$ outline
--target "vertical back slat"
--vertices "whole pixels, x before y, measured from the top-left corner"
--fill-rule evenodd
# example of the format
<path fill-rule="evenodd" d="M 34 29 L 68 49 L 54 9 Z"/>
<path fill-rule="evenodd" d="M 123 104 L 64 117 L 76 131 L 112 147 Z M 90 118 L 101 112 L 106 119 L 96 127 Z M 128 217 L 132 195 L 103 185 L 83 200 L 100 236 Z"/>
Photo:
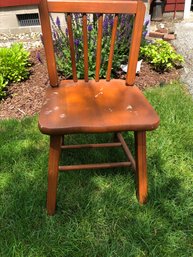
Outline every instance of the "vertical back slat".
<path fill-rule="evenodd" d="M 126 84 L 129 85 L 133 85 L 135 80 L 136 70 L 139 52 L 141 40 L 142 33 L 143 27 L 144 18 L 145 10 L 145 6 L 142 1 L 138 1 L 137 4 L 137 10 L 135 19 L 133 29 L 131 44 L 129 57 L 128 62 L 128 69 L 126 79 Z"/>
<path fill-rule="evenodd" d="M 111 72 L 113 59 L 114 51 L 116 36 L 117 28 L 118 20 L 118 16 L 116 13 L 114 20 L 111 39 L 110 49 L 109 58 L 107 70 L 106 80 L 109 81 L 110 81 Z"/>
<path fill-rule="evenodd" d="M 96 64 L 95 81 L 98 82 L 99 80 L 100 69 L 101 57 L 101 51 L 102 41 L 103 25 L 103 16 L 101 13 L 98 19 L 98 32 L 97 41 L 96 58 Z"/>
<path fill-rule="evenodd" d="M 85 13 L 83 16 L 83 37 L 84 53 L 84 78 L 87 83 L 88 81 L 88 44 L 87 29 L 87 16 Z"/>
<path fill-rule="evenodd" d="M 76 82 L 77 82 L 78 78 L 77 80 L 76 62 L 75 55 L 74 43 L 73 34 L 72 23 L 72 19 L 71 14 L 68 13 L 67 16 L 67 23 L 69 38 L 70 49 L 71 57 L 72 67 L 73 81 Z"/>
<path fill-rule="evenodd" d="M 49 16 L 47 2 L 46 0 L 41 0 L 38 7 L 39 7 L 39 11 L 41 24 L 43 37 L 44 46 L 46 57 L 46 59 L 48 71 L 50 81 L 50 85 L 54 87 L 57 86 L 58 86 L 58 78 L 56 64 L 54 50 L 53 42 Z"/>

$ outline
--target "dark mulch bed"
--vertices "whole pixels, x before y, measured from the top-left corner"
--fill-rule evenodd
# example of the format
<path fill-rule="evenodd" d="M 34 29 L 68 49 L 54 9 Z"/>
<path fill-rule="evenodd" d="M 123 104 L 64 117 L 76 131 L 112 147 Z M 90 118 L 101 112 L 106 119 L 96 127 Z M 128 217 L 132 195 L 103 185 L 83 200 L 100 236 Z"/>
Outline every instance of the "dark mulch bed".
<path fill-rule="evenodd" d="M 15 84 L 11 84 L 8 88 L 8 97 L 0 102 L 0 119 L 13 118 L 22 118 L 25 116 L 30 116 L 38 113 L 41 107 L 45 91 L 49 84 L 44 53 L 43 49 L 39 49 L 42 62 L 42 64 L 36 57 L 37 50 L 31 52 L 31 60 L 32 64 L 31 70 L 31 74 L 29 79 L 20 83 Z M 136 84 L 139 88 L 143 90 L 144 88 L 157 86 L 161 84 L 169 83 L 173 80 L 179 79 L 179 70 L 172 69 L 172 71 L 163 73 L 159 73 L 153 70 L 149 64 L 143 62 L 140 74 L 136 78 Z"/>

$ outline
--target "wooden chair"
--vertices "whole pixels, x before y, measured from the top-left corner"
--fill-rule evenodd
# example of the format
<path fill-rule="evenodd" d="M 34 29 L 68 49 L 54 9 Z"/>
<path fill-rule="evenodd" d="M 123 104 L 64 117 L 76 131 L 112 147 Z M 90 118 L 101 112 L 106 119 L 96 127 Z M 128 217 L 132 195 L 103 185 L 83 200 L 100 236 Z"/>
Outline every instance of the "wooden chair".
<path fill-rule="evenodd" d="M 43 37 L 45 51 L 50 82 L 50 86 L 47 90 L 44 103 L 39 116 L 39 128 L 42 133 L 50 135 L 50 148 L 49 153 L 48 176 L 47 211 L 49 215 L 53 215 L 55 211 L 57 187 L 58 171 L 76 170 L 85 169 L 108 168 L 131 165 L 136 172 L 137 182 L 137 194 L 139 202 L 142 204 L 146 201 L 147 193 L 146 147 L 146 131 L 156 129 L 159 123 L 159 118 L 154 110 L 142 93 L 134 84 L 136 69 L 137 64 L 144 19 L 145 7 L 143 1 L 113 0 L 95 0 L 91 1 L 85 0 L 59 0 L 40 0 L 39 8 Z M 73 79 L 58 81 L 49 15 L 50 12 L 58 12 L 67 13 L 67 23 L 69 34 L 69 43 L 70 47 Z M 126 162 L 91 164 L 63 166 L 59 166 L 59 161 L 61 149 L 65 149 L 87 147 L 119 147 L 122 146 L 125 153 L 128 158 Z M 135 15 L 130 51 L 128 59 L 128 69 L 126 80 L 114 79 L 110 80 L 118 18 L 118 14 L 127 13 Z M 70 13 L 83 13 L 83 20 L 84 62 L 84 80 L 77 80 L 76 68 L 74 44 L 71 15 Z M 88 55 L 87 32 L 87 13 L 96 13 L 100 14 L 98 20 L 98 31 L 96 57 L 96 69 L 95 80 L 89 80 L 88 75 Z M 103 14 L 110 13 L 116 14 L 114 20 L 106 79 L 101 80 L 99 77 L 101 58 L 101 47 L 103 20 Z M 118 140 L 116 142 L 99 144 L 69 145 L 63 145 L 63 135 L 77 133 L 99 133 L 114 132 Z M 124 131 L 134 131 L 135 141 L 135 160 L 132 155 L 121 133 Z"/>

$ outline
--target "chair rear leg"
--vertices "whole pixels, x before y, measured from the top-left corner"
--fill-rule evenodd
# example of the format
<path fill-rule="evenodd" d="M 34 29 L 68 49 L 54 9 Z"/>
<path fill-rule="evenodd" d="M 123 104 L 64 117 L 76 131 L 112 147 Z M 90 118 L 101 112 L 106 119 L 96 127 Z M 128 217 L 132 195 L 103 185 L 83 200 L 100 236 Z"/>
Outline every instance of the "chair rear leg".
<path fill-rule="evenodd" d="M 62 135 L 61 138 L 61 144 L 64 145 L 64 135 Z"/>
<path fill-rule="evenodd" d="M 135 140 L 136 166 L 137 184 L 137 195 L 138 199 L 141 204 L 145 203 L 147 199 L 147 175 L 146 156 L 146 132 L 144 131 L 135 131 Z"/>
<path fill-rule="evenodd" d="M 112 139 L 113 142 L 118 142 L 119 141 L 117 136 L 117 132 L 115 132 L 114 134 L 113 132 Z"/>
<path fill-rule="evenodd" d="M 57 188 L 58 172 L 59 161 L 61 148 L 61 140 L 62 140 L 61 136 L 50 136 L 50 147 L 49 154 L 48 173 L 48 183 L 47 202 L 47 211 L 48 215 L 52 215 L 55 213 L 56 201 Z"/>

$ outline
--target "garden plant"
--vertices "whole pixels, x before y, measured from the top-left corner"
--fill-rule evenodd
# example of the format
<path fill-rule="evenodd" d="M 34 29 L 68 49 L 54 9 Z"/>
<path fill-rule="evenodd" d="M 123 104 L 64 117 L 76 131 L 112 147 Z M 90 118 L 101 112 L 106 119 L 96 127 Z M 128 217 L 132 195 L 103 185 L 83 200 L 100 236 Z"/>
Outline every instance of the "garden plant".
<path fill-rule="evenodd" d="M 117 71 L 119 71 L 121 64 L 126 64 L 128 56 L 132 33 L 133 23 L 133 16 L 131 15 L 121 14 L 123 15 L 119 15 L 119 20 L 118 24 L 116 42 L 114 52 L 113 65 L 112 72 L 112 76 L 117 76 Z M 70 52 L 68 38 L 68 29 L 63 31 L 59 17 L 58 16 L 55 22 L 51 16 L 52 22 L 53 32 L 58 70 L 67 78 L 71 77 L 71 73 Z M 83 49 L 82 26 L 82 14 L 72 14 L 72 18 L 74 30 L 74 42 L 75 46 L 76 58 L 77 72 L 78 78 L 84 78 L 83 57 Z M 110 14 L 106 14 L 104 18 L 103 25 L 102 53 L 103 57 L 101 61 L 100 77 L 105 79 L 108 62 L 111 36 L 113 24 L 114 15 Z M 89 63 L 89 77 L 93 78 L 95 75 L 96 43 L 98 22 L 98 14 L 88 16 L 88 41 Z M 147 28 L 149 21 L 146 21 L 144 25 L 143 39 L 142 42 L 144 42 L 145 37 L 147 33 Z M 127 26 L 123 26 L 126 22 Z"/>
<path fill-rule="evenodd" d="M 175 49 L 173 48 L 171 44 L 161 39 L 159 39 L 154 42 L 145 43 L 140 49 L 140 57 L 152 65 L 154 69 L 160 72 L 168 71 L 169 70 L 174 67 L 180 67 L 184 60 L 182 56 L 181 55 L 176 53 Z"/>
<path fill-rule="evenodd" d="M 4 47 L 0 48 L 0 97 L 2 97 L 6 94 L 4 90 L 6 85 L 10 82 L 19 82 L 23 80 L 28 78 L 30 73 L 29 70 L 30 63 L 29 60 L 30 53 L 24 49 L 22 44 L 16 44 L 18 43 L 14 44 L 11 44 L 13 45 L 9 48 Z"/>
<path fill-rule="evenodd" d="M 144 29 L 142 37 L 140 52 L 140 58 L 151 64 L 153 68 L 159 72 L 164 72 L 169 70 L 174 67 L 180 67 L 184 61 L 182 56 L 176 52 L 170 43 L 162 40 L 157 40 L 153 42 L 145 40 L 148 31 L 147 28 L 149 23 L 148 19 L 144 24 Z M 119 18 L 115 48 L 113 61 L 112 76 L 116 77 L 122 64 L 127 64 L 127 58 L 132 35 L 133 21 L 133 16 L 122 14 Z M 55 22 L 51 16 L 53 31 L 53 36 L 55 44 L 56 58 L 57 59 L 58 71 L 67 78 L 72 77 L 71 73 L 70 52 L 68 38 L 68 29 L 63 31 L 59 17 L 58 16 Z M 84 78 L 83 59 L 83 50 L 82 27 L 82 14 L 73 14 L 72 18 L 74 30 L 74 42 L 76 55 L 77 71 L 78 78 Z M 112 30 L 114 15 L 105 15 L 103 23 L 102 55 L 104 56 L 101 62 L 100 78 L 105 78 L 108 61 L 110 45 L 110 41 Z M 93 78 L 95 74 L 96 42 L 97 34 L 97 24 L 98 14 L 90 16 L 88 20 L 89 56 L 89 74 L 90 78 Z M 127 27 L 123 26 L 124 23 L 128 23 Z"/>
<path fill-rule="evenodd" d="M 6 95 L 5 89 L 7 84 L 8 84 L 8 82 L 4 80 L 4 78 L 2 74 L 0 74 L 0 99 Z"/>

